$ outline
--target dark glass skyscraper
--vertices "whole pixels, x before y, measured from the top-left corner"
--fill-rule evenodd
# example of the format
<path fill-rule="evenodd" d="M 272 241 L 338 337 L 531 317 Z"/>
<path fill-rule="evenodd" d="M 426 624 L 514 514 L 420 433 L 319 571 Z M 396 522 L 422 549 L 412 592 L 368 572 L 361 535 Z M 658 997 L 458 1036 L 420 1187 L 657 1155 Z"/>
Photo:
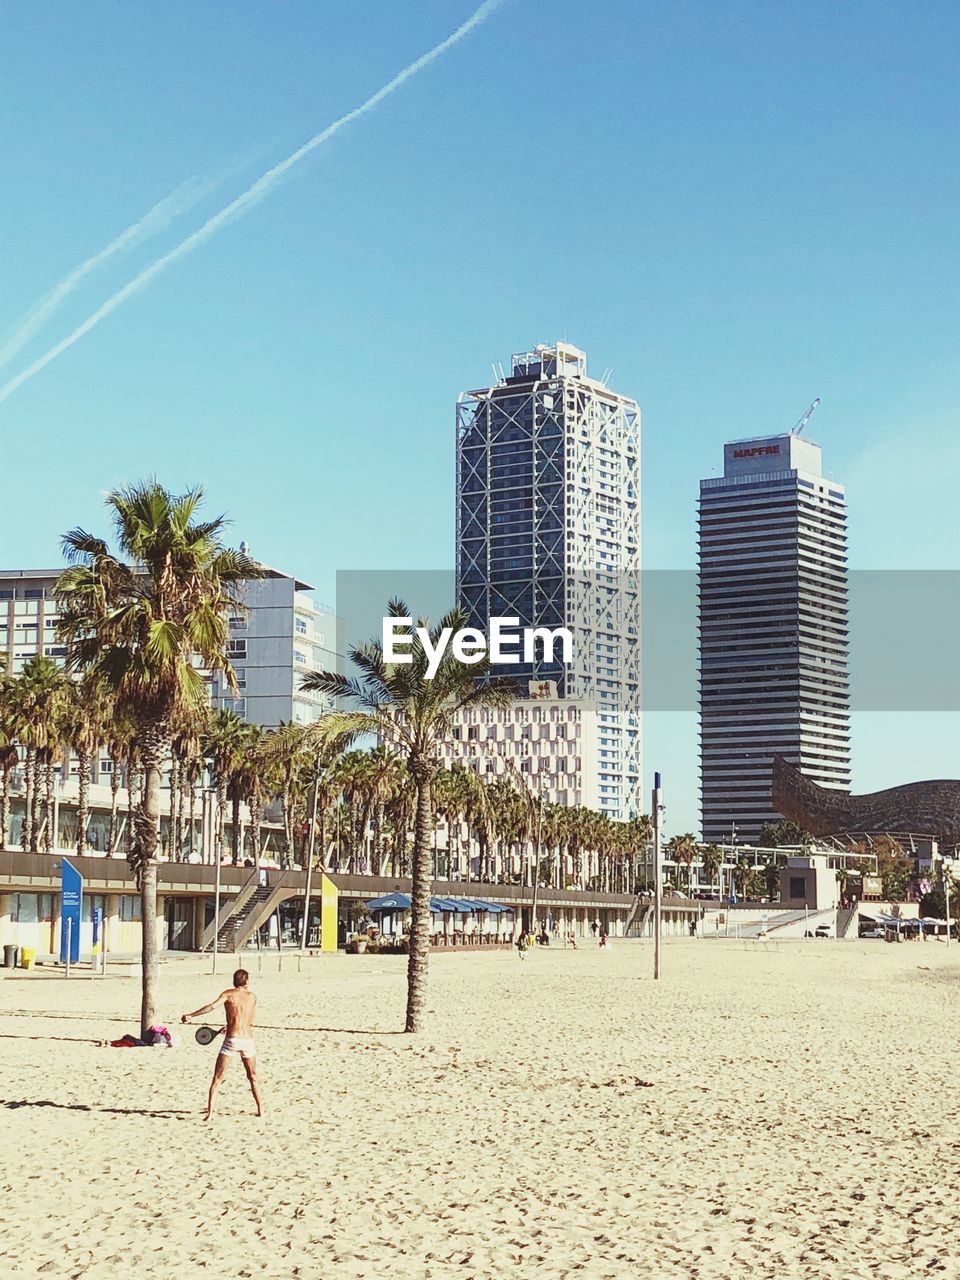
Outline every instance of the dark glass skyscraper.
<path fill-rule="evenodd" d="M 485 630 L 491 617 L 517 617 L 521 627 L 567 627 L 573 635 L 573 661 L 567 666 L 540 660 L 503 669 L 518 678 L 524 695 L 530 682 L 554 682 L 561 696 L 593 702 L 598 712 L 598 793 L 601 810 L 622 818 L 642 807 L 640 796 L 640 413 L 637 403 L 587 375 L 585 353 L 568 344 L 558 343 L 514 356 L 510 373 L 490 387 L 461 394 L 457 414 L 457 594 L 473 625 Z"/>
<path fill-rule="evenodd" d="M 774 755 L 781 754 L 821 785 L 848 791 L 850 779 L 847 599 L 846 505 L 843 486 L 823 478 L 820 446 L 797 435 L 788 434 L 725 444 L 723 477 L 701 480 L 699 519 L 699 586 L 701 807 L 703 839 L 727 842 L 735 825 L 739 840 L 756 841 L 764 821 L 778 821 L 771 802 L 771 771 Z"/>

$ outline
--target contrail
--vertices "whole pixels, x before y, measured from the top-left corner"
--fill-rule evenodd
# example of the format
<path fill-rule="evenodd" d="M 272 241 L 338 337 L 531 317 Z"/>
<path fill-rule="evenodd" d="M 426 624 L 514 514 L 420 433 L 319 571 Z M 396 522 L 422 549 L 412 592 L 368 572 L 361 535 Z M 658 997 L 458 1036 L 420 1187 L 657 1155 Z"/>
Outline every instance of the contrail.
<path fill-rule="evenodd" d="M 23 315 L 8 338 L 0 344 L 0 368 L 5 367 L 46 323 L 60 305 L 82 281 L 112 257 L 132 247 L 167 227 L 175 218 L 188 211 L 214 189 L 215 183 L 194 178 L 185 182 L 151 208 L 145 215 L 115 238 L 109 244 L 68 273 L 52 290 Z"/>
<path fill-rule="evenodd" d="M 342 128 L 370 112 L 408 80 L 415 76 L 460 41 L 503 4 L 505 0 L 485 0 L 472 15 L 449 36 L 407 66 L 360 105 L 339 118 L 265 173 L 244 192 L 211 217 L 197 230 L 155 261 L 127 284 L 113 294 L 87 319 L 62 340 L 0 388 L 0 403 L 72 346 L 127 300 L 137 294 L 167 267 L 196 249 L 229 222 L 242 215 L 265 196 L 274 183 L 296 164 L 327 141 Z"/>

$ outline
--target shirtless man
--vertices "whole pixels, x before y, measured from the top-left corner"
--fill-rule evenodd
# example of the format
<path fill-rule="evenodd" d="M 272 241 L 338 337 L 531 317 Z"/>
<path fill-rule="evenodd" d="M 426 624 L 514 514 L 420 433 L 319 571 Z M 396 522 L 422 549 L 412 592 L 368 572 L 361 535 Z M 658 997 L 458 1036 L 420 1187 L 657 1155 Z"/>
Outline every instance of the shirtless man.
<path fill-rule="evenodd" d="M 182 1023 L 211 1011 L 222 1004 L 226 1014 L 225 1038 L 217 1059 L 209 1091 L 205 1120 L 210 1120 L 214 1111 L 215 1100 L 231 1058 L 240 1055 L 257 1108 L 257 1115 L 262 1117 L 263 1111 L 256 1071 L 256 1049 L 253 1037 L 253 1027 L 257 998 L 248 988 L 249 974 L 242 968 L 233 973 L 233 988 L 224 991 L 211 1003 L 192 1013 L 182 1015 Z"/>

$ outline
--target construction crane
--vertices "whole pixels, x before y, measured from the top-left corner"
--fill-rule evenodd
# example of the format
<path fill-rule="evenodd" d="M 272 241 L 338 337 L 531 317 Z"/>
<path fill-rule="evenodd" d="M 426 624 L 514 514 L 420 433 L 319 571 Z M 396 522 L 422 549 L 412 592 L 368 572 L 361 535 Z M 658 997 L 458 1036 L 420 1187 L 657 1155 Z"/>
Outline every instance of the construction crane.
<path fill-rule="evenodd" d="M 821 402 L 820 397 L 816 397 L 800 420 L 793 427 L 790 434 L 795 435 L 799 435 L 806 425 Z"/>

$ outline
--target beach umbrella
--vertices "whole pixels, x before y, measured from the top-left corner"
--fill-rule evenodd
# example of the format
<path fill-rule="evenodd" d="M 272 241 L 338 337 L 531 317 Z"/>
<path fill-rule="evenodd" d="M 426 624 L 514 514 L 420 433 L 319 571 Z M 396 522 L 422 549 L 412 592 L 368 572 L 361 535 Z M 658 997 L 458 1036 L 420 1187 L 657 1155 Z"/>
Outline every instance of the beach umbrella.
<path fill-rule="evenodd" d="M 363 904 L 370 914 L 376 914 L 409 910 L 411 905 L 411 899 L 409 895 L 398 892 L 370 900 Z"/>

